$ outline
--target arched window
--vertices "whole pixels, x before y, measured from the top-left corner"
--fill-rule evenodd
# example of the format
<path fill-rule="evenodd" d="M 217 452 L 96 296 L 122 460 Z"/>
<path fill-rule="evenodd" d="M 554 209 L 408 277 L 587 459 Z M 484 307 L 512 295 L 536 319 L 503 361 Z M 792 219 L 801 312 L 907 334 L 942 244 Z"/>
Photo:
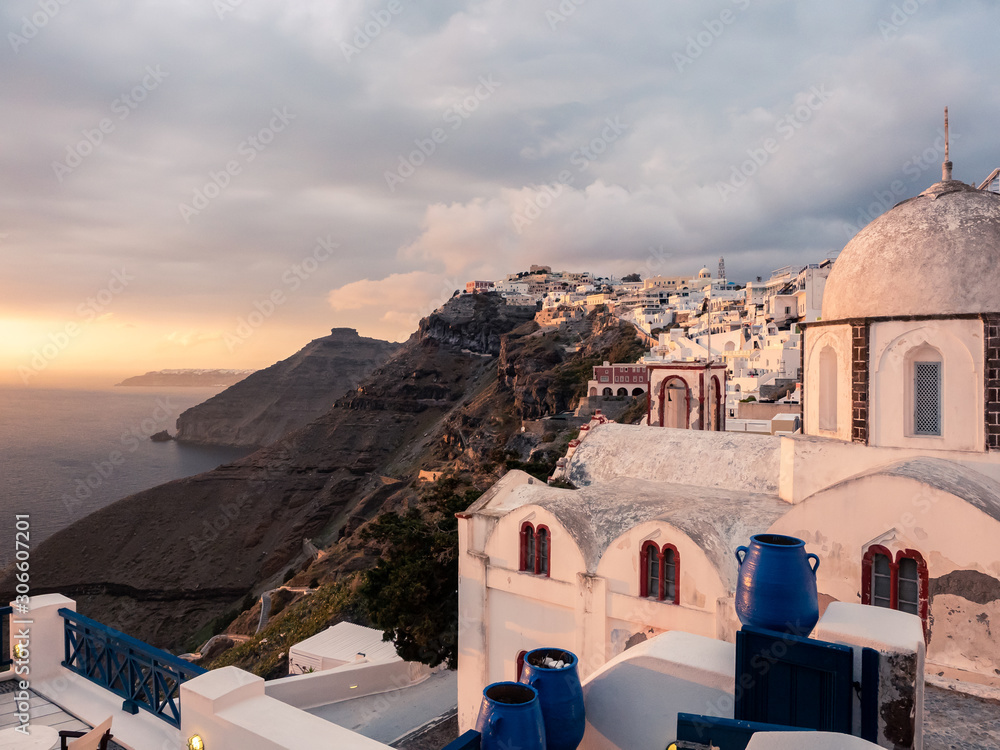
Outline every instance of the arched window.
<path fill-rule="evenodd" d="M 832 347 L 828 345 L 821 350 L 819 360 L 820 389 L 819 408 L 819 426 L 820 430 L 837 431 L 837 397 L 838 385 L 837 374 L 838 366 L 836 353 Z"/>
<path fill-rule="evenodd" d="M 919 616 L 923 623 L 926 635 L 928 612 L 928 569 L 921 553 L 911 549 L 897 551 L 894 561 L 891 551 L 880 545 L 873 545 L 865 553 L 862 564 L 862 603 L 870 605 L 894 609 Z"/>
<path fill-rule="evenodd" d="M 536 546 L 535 574 L 549 576 L 550 538 L 548 529 L 543 526 L 539 526 L 536 532 L 535 548 Z"/>
<path fill-rule="evenodd" d="M 669 545 L 662 550 L 663 559 L 664 579 L 662 590 L 664 591 L 662 598 L 678 604 L 677 587 L 677 554 L 676 549 Z"/>
<path fill-rule="evenodd" d="M 519 545 L 519 570 L 540 575 L 549 576 L 551 545 L 551 536 L 547 527 L 540 525 L 536 528 L 529 522 L 524 522 L 521 527 Z"/>
<path fill-rule="evenodd" d="M 520 559 L 519 570 L 534 572 L 535 548 L 535 534 L 534 529 L 531 523 L 526 522 L 521 526 L 520 539 Z"/>
<path fill-rule="evenodd" d="M 670 544 L 665 544 L 661 550 L 655 542 L 647 541 L 642 546 L 640 553 L 640 596 L 678 604 L 679 600 L 679 558 L 676 548 Z"/>
<path fill-rule="evenodd" d="M 915 436 L 942 436 L 942 387 L 944 370 L 942 356 L 935 348 L 925 344 L 908 353 L 906 359 L 907 385 L 910 423 L 908 433 Z"/>

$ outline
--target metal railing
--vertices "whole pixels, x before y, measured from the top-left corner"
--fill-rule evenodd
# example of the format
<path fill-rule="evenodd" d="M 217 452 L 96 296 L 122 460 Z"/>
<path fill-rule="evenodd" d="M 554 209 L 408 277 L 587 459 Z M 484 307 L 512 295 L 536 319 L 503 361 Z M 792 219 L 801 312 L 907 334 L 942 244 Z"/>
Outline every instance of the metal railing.
<path fill-rule="evenodd" d="M 207 671 L 199 667 L 66 608 L 61 608 L 58 613 L 65 621 L 65 653 L 63 666 L 124 699 L 123 710 L 134 715 L 141 707 L 174 727 L 180 727 L 180 684 Z"/>

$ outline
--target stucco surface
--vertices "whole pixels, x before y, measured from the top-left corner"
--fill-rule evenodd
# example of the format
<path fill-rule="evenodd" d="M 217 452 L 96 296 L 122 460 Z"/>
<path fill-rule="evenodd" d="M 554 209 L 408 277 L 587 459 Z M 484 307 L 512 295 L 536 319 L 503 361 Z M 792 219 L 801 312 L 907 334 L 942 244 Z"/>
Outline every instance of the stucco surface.
<path fill-rule="evenodd" d="M 637 479 L 626 477 L 589 485 L 575 491 L 555 489 L 542 484 L 520 484 L 512 486 L 508 493 L 497 493 L 489 505 L 478 507 L 477 512 L 492 514 L 496 512 L 494 504 L 505 513 L 528 504 L 543 507 L 557 518 L 573 539 L 583 556 L 589 574 L 595 574 L 603 553 L 616 538 L 639 524 L 651 521 L 663 521 L 680 530 L 702 549 L 730 591 L 736 590 L 737 569 L 734 553 L 737 546 L 748 543 L 751 535 L 764 532 L 790 507 L 775 495 L 762 494 Z"/>
<path fill-rule="evenodd" d="M 822 318 L 828 320 L 905 315 L 945 315 L 1000 311 L 1000 196 L 956 181 L 936 183 L 916 197 L 903 202 L 873 221 L 852 239 L 839 256 L 827 281 L 822 307 Z"/>
<path fill-rule="evenodd" d="M 1000 483 L 993 479 L 965 466 L 941 459 L 926 457 L 899 461 L 850 477 L 839 484 L 844 484 L 872 476 L 887 476 L 908 478 L 953 495 L 964 500 L 996 520 L 1000 522 Z"/>
<path fill-rule="evenodd" d="M 776 494 L 778 490 L 780 437 L 765 435 L 675 429 L 610 423 L 594 427 L 576 450 L 568 466 L 567 477 L 574 485 L 583 486 L 622 477 L 626 477 L 763 494 Z"/>

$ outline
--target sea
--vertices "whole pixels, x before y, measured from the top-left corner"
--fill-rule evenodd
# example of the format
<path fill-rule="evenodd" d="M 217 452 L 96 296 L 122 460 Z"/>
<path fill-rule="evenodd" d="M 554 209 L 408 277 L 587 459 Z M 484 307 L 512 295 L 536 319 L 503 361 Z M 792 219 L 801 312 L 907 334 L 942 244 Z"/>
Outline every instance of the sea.
<path fill-rule="evenodd" d="M 29 515 L 31 547 L 80 518 L 133 493 L 173 480 L 201 473 L 246 455 L 248 449 L 196 446 L 174 442 L 153 442 L 149 437 L 166 429 L 174 435 L 176 418 L 183 411 L 217 394 L 223 388 L 153 388 L 119 387 L 100 390 L 83 390 L 0 387 L 0 568 L 13 561 L 15 546 L 15 516 Z"/>

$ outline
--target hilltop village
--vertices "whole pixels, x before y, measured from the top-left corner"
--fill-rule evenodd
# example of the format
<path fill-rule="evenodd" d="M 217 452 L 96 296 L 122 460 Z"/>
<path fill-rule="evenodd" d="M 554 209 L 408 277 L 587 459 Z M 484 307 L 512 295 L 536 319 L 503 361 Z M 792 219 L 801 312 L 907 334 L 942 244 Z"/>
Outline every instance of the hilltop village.
<path fill-rule="evenodd" d="M 497 294 L 510 306 L 536 308 L 535 321 L 542 328 L 571 330 L 591 312 L 602 308 L 633 327 L 648 351 L 636 362 L 607 362 L 595 367 L 586 391 L 591 407 L 616 416 L 621 410 L 615 402 L 649 393 L 651 385 L 671 376 L 663 370 L 671 363 L 688 370 L 692 364 L 712 362 L 713 372 L 725 370 L 724 378 L 708 385 L 697 397 L 712 396 L 711 413 L 705 416 L 678 409 L 675 415 L 650 412 L 647 423 L 686 427 L 712 417 L 730 431 L 766 432 L 795 430 L 801 415 L 802 325 L 820 319 L 824 290 L 835 261 L 829 258 L 803 266 L 786 266 L 776 270 L 765 280 L 760 277 L 743 285 L 726 280 L 725 261 L 720 257 L 716 276 L 706 267 L 689 276 L 603 277 L 587 272 L 553 272 L 550 267 L 536 265 L 498 281 L 469 281 L 465 294 Z"/>

